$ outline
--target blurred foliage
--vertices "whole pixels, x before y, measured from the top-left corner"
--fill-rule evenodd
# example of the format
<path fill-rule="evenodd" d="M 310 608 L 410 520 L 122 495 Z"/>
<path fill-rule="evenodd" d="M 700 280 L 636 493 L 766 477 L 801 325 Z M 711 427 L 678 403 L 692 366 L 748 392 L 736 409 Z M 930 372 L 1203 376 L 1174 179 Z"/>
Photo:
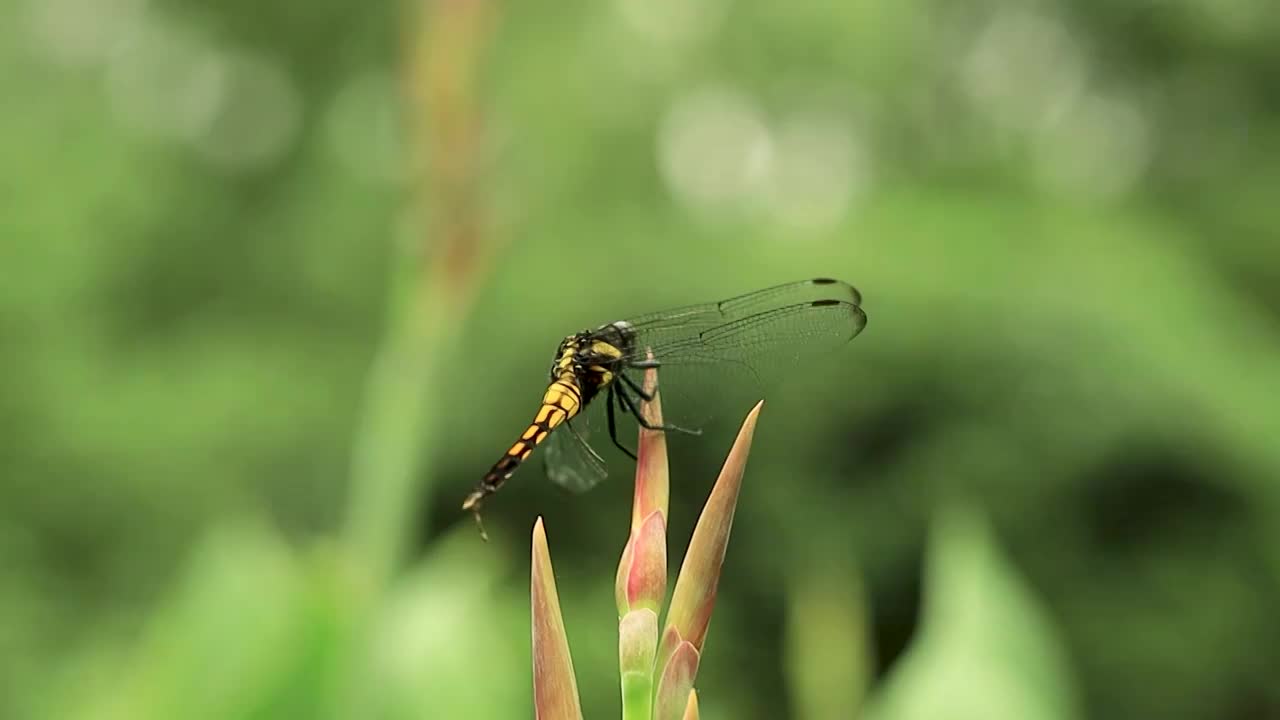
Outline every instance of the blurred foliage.
<path fill-rule="evenodd" d="M 1062 651 L 1037 607 L 1004 565 L 980 519 L 962 509 L 948 509 L 937 525 L 930 546 L 930 566 L 925 589 L 928 599 L 915 648 L 888 680 L 882 696 L 874 701 L 871 718 L 977 718 L 1000 717 L 1052 720 L 1079 717 Z"/>
<path fill-rule="evenodd" d="M 532 413 L 554 344 L 566 333 L 621 316 L 819 274 L 845 278 L 864 290 L 870 326 L 845 352 L 802 373 L 767 400 L 699 680 L 705 718 L 774 718 L 819 705 L 795 679 L 791 582 L 833 574 L 833 589 L 864 588 L 866 616 L 844 626 L 852 642 L 865 631 L 876 667 L 845 653 L 851 692 L 936 698 L 961 671 L 987 673 L 990 717 L 1074 717 L 1124 718 L 1279 718 L 1280 448 L 1280 225 L 1273 198 L 1280 181 L 1280 18 L 1266 2 L 810 2 L 631 0 L 560 5 L 496 4 L 474 88 L 485 152 L 474 179 L 482 203 L 460 209 L 432 194 L 419 171 L 448 162 L 449 143 L 425 148 L 408 72 L 431 3 L 16 0 L 0 4 L 0 268 L 0 425 L 0 717 L 320 717 L 513 717 L 530 715 L 526 541 L 535 514 L 556 529 L 558 580 L 569 627 L 607 627 L 629 484 L 567 498 L 526 469 L 491 505 L 487 546 L 454 507 Z M 471 267 L 476 301 L 433 341 L 420 395 L 402 386 L 404 405 L 425 401 L 430 443 L 394 449 L 413 486 L 364 518 L 409 550 L 372 557 L 341 538 L 353 503 L 352 456 L 372 427 L 369 374 L 411 311 L 416 268 L 449 212 L 472 213 L 491 268 Z M 672 543 L 682 545 L 715 466 L 729 435 L 673 444 Z M 615 636 L 570 635 L 587 717 L 616 714 Z M 959 498 L 989 519 L 941 523 L 926 551 L 926 529 Z M 407 554 L 385 588 L 361 573 Z"/>

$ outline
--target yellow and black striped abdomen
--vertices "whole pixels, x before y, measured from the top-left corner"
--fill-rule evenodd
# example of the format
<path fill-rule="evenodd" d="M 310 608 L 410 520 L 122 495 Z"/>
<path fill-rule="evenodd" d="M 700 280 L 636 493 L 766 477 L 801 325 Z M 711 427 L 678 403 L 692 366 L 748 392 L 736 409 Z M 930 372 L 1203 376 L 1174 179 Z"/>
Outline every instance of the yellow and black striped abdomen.
<path fill-rule="evenodd" d="M 559 425 L 578 414 L 582 406 L 582 393 L 575 380 L 570 376 L 552 381 L 545 394 L 537 414 L 534 419 L 515 442 L 489 471 L 463 503 L 463 510 L 475 509 L 484 498 L 497 491 L 531 453 L 536 445 L 540 444 Z"/>

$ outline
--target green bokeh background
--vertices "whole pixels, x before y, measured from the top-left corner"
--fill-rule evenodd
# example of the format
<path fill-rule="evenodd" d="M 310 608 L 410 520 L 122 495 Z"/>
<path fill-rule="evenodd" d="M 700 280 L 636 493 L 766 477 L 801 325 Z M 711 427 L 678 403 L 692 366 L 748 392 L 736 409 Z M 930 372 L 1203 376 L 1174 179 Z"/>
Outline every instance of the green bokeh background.
<path fill-rule="evenodd" d="M 428 143 L 441 107 L 411 113 L 414 59 L 471 31 L 456 19 L 478 0 L 417 4 L 160 0 L 8 0 L 0 5 L 0 344 L 0 718 L 531 718 L 527 567 L 532 520 L 545 516 L 587 718 L 618 714 L 613 572 L 625 538 L 630 488 L 623 478 L 581 497 L 558 492 L 528 468 L 491 504 L 486 545 L 456 504 L 529 418 L 559 337 L 614 318 L 816 275 L 845 278 L 863 290 L 870 322 L 861 338 L 770 393 L 758 430 L 698 683 L 705 718 L 1280 718 L 1280 215 L 1280 18 L 1264 0 L 1136 2 L 620 0 L 598 3 L 484 3 L 477 74 L 463 77 L 481 129 L 475 207 L 455 208 L 414 170 L 447 162 L 450 148 Z M 672 555 L 678 558 L 731 436 L 731 428 L 673 450 Z M 415 273 L 456 211 L 477 218 L 478 261 Z M 418 287 L 442 275 L 461 288 Z"/>

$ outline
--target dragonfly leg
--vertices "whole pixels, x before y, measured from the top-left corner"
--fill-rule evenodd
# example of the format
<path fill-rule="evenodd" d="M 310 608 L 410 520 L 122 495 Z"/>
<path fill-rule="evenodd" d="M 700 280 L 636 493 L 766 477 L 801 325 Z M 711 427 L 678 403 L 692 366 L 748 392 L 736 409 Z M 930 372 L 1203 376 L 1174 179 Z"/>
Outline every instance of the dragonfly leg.
<path fill-rule="evenodd" d="M 702 435 L 702 430 L 685 428 L 672 424 L 657 425 L 649 422 L 638 409 L 624 386 L 611 386 L 615 394 L 624 407 L 637 421 L 640 426 L 649 430 L 672 431 L 692 435 Z"/>
<path fill-rule="evenodd" d="M 610 385 L 606 399 L 607 411 L 607 423 L 610 436 L 612 441 L 622 452 L 630 457 L 636 461 L 638 457 L 618 440 L 615 415 L 615 403 L 618 401 L 614 386 Z"/>
<path fill-rule="evenodd" d="M 593 460 L 603 466 L 605 462 L 577 430 L 570 420 L 566 420 L 564 424 L 580 444 L 583 447 L 589 452 Z"/>
<path fill-rule="evenodd" d="M 627 362 L 632 367 L 643 369 L 656 368 L 661 367 L 661 361 L 650 359 L 638 360 Z"/>
<path fill-rule="evenodd" d="M 631 378 L 624 373 L 619 373 L 619 377 L 625 382 L 630 389 L 646 402 L 651 402 L 654 398 L 654 394 L 647 391 L 643 388 Z"/>

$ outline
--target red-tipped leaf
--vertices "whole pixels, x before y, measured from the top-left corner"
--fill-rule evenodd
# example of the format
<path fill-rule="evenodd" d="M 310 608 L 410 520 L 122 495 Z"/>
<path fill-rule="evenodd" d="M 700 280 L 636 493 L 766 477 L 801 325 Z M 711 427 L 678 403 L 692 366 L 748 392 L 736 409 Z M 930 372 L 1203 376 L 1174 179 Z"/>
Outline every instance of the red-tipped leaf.
<path fill-rule="evenodd" d="M 762 402 L 754 407 L 745 420 L 698 521 L 676 583 L 667 620 L 668 627 L 675 629 L 683 640 L 692 644 L 698 651 L 702 650 L 714 605 L 722 563 L 724 559 L 740 488 L 759 412 Z"/>
<path fill-rule="evenodd" d="M 539 720 L 581 720 L 582 716 L 576 683 L 543 523 L 539 516 L 533 531 L 531 571 L 532 640 L 534 679 L 535 717 Z"/>
<path fill-rule="evenodd" d="M 665 667 L 658 682 L 653 719 L 658 720 L 681 720 L 684 716 L 700 660 L 699 652 L 690 642 L 681 642 L 675 649 Z"/>
<path fill-rule="evenodd" d="M 665 432 L 656 430 L 649 430 L 640 427 L 637 451 L 636 481 L 631 524 L 632 533 L 636 532 L 650 514 L 660 512 L 665 518 L 668 514 L 669 492 L 669 470 Z M 661 426 L 663 422 L 656 369 L 648 369 L 645 375 L 644 386 L 647 392 L 653 393 L 653 400 L 641 403 L 641 412 L 650 425 Z"/>

